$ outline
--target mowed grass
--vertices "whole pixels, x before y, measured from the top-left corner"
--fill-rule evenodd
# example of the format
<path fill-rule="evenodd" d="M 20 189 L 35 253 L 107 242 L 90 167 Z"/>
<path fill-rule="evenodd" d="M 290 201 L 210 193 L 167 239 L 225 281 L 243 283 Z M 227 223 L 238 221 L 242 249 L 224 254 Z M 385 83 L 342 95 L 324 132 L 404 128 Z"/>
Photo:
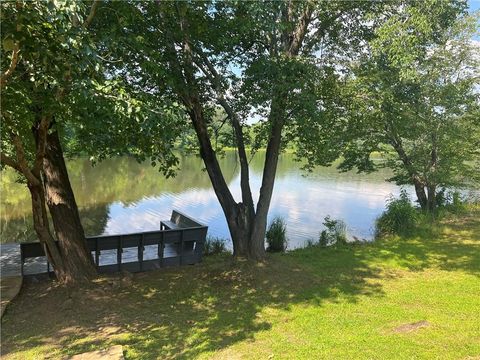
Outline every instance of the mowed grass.
<path fill-rule="evenodd" d="M 415 236 L 407 239 L 395 237 L 370 244 L 325 249 L 314 247 L 283 254 L 270 255 L 265 263 L 234 262 L 227 256 L 209 257 L 200 265 L 125 276 L 101 277 L 92 288 L 73 291 L 57 286 L 51 282 L 29 283 L 7 311 L 2 322 L 2 359 L 30 359 L 61 358 L 118 344 L 123 345 L 126 359 L 212 358 L 219 359 L 480 359 L 480 213 L 478 209 L 469 215 L 447 220 L 436 226 L 420 229 Z"/>

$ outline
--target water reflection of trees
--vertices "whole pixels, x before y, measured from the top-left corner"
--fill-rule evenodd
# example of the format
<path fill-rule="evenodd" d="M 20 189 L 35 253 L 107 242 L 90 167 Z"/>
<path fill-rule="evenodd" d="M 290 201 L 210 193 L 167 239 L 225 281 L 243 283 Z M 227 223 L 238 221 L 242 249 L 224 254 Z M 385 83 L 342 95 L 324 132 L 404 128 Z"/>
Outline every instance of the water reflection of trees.
<path fill-rule="evenodd" d="M 76 160 L 69 163 L 69 172 L 76 198 L 81 207 L 91 204 L 108 203 L 119 201 L 127 205 L 147 197 L 160 196 L 165 193 L 173 194 L 180 193 L 189 188 L 209 189 L 211 185 L 207 173 L 203 171 L 203 165 L 200 158 L 193 156 L 180 157 L 179 170 L 174 178 L 166 178 L 148 163 L 139 163 L 133 159 L 126 157 L 107 160 L 94 167 L 86 160 Z M 225 158 L 222 162 L 228 182 L 234 177 L 234 170 L 235 164 L 229 158 Z"/>
<path fill-rule="evenodd" d="M 93 167 L 87 159 L 77 159 L 69 161 L 67 165 L 72 185 L 79 208 L 81 218 L 87 235 L 101 234 L 107 223 L 109 205 L 113 202 L 121 202 L 126 205 L 137 202 L 146 197 L 159 196 L 166 193 L 171 194 L 181 193 L 187 189 L 210 189 L 211 185 L 207 174 L 203 169 L 203 164 L 200 157 L 191 156 L 180 156 L 179 170 L 176 177 L 167 179 L 148 163 L 139 163 L 134 159 L 126 157 L 111 159 L 105 161 Z M 32 241 L 36 239 L 33 230 L 30 197 L 25 185 L 17 182 L 17 175 L 12 171 L 6 170 L 2 172 L 1 187 L 1 204 L 2 210 L 0 218 L 2 242 L 21 241 Z M 227 181 L 231 181 L 235 177 L 237 172 L 234 152 L 229 152 L 221 161 L 221 165 L 224 170 Z"/>
<path fill-rule="evenodd" d="M 131 158 L 125 157 L 106 160 L 93 167 L 87 159 L 77 159 L 69 161 L 67 165 L 75 195 L 79 206 L 82 221 L 87 235 L 94 235 L 102 233 L 107 223 L 109 205 L 114 202 L 120 202 L 126 205 L 132 204 L 149 197 L 158 197 L 164 194 L 178 194 L 190 189 L 211 189 L 211 184 L 207 174 L 203 169 L 203 163 L 199 157 L 191 155 L 179 156 L 179 169 L 176 177 L 167 179 L 148 163 L 139 163 Z M 2 210 L 0 218 L 2 242 L 11 241 L 31 241 L 35 239 L 32 228 L 30 197 L 24 184 L 16 183 L 17 177 L 13 171 L 2 171 L 1 188 L 1 206 Z M 278 165 L 277 178 L 281 179 L 288 176 L 299 176 L 301 163 L 295 163 L 293 154 L 287 153 L 280 157 Z M 224 157 L 220 159 L 220 164 L 229 183 L 238 176 L 238 169 L 235 151 L 226 151 Z M 310 176 L 314 182 L 317 177 L 339 180 L 346 177 L 351 177 L 351 174 L 340 174 L 334 166 L 326 168 L 318 168 Z M 263 169 L 264 153 L 260 152 L 250 160 L 251 176 L 260 176 Z M 365 181 L 382 183 L 390 174 L 386 172 L 378 172 L 374 174 L 361 176 Z"/>
<path fill-rule="evenodd" d="M 339 172 L 337 167 L 340 163 L 340 160 L 335 161 L 332 166 L 324 167 L 316 167 L 312 172 L 302 171 L 301 169 L 305 162 L 303 161 L 297 161 L 294 153 L 290 152 L 286 152 L 281 155 L 278 162 L 277 169 L 276 178 L 279 179 L 293 174 L 297 175 L 304 175 L 313 178 L 323 177 L 321 178 L 340 179 L 338 180 L 349 178 L 354 174 L 359 179 L 371 182 L 382 183 L 393 175 L 389 169 L 381 169 L 376 172 L 368 174 L 357 174 L 355 170 L 347 172 Z M 252 173 L 257 174 L 261 174 L 263 171 L 265 151 L 259 151 L 250 161 L 249 163 Z"/>
<path fill-rule="evenodd" d="M 5 217 L 2 213 L 1 224 L 1 243 L 12 242 L 23 242 L 36 241 L 37 237 L 33 227 L 33 221 L 30 213 L 26 213 L 25 215 L 13 218 Z M 80 216 L 86 236 L 98 235 L 103 233 L 109 219 L 109 205 L 103 205 L 101 206 L 83 208 L 79 210 Z"/>

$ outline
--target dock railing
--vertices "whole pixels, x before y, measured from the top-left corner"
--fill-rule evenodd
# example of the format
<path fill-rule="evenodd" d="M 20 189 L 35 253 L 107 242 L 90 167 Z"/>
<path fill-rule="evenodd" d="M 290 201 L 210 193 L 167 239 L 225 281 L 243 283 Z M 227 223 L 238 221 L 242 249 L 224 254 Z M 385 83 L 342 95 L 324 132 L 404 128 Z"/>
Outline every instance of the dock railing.
<path fill-rule="evenodd" d="M 162 230 L 124 234 L 87 237 L 87 244 L 92 253 L 98 273 L 124 271 L 134 272 L 145 271 L 167 267 L 194 264 L 202 261 L 203 249 L 208 227 L 179 212 L 174 210 L 170 221 L 162 221 L 160 226 Z M 24 272 L 25 259 L 46 256 L 42 244 L 38 242 L 20 243 L 22 276 Z M 109 251 L 111 256 L 112 251 L 116 251 L 116 263 L 102 261 L 106 251 Z M 45 272 L 50 272 L 50 266 L 47 260 L 47 267 Z M 136 248 L 136 256 L 132 256 L 132 249 L 134 253 Z M 150 250 L 145 252 L 146 246 Z M 164 226 L 168 223 L 173 226 Z M 126 252 L 130 256 L 125 256 Z"/>

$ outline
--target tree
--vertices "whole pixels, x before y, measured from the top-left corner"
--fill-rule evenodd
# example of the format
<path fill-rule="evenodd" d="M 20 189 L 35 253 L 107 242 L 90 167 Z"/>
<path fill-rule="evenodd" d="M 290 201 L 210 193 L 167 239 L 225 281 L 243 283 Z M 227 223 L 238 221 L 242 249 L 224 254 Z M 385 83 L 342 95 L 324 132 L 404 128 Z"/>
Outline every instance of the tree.
<path fill-rule="evenodd" d="M 34 228 L 59 281 L 69 283 L 87 281 L 95 275 L 95 269 L 79 218 L 78 211 L 68 178 L 58 132 L 59 124 L 65 117 L 71 97 L 72 84 L 91 75 L 92 65 L 92 49 L 86 29 L 93 19 L 98 3 L 90 5 L 80 2 L 46 3 L 18 1 L 2 3 L 2 51 L 10 55 L 1 57 L 2 122 L 1 159 L 2 166 L 10 166 L 23 176 L 31 195 Z M 58 240 L 58 247 L 50 230 L 46 204 L 50 211 Z"/>
<path fill-rule="evenodd" d="M 480 75 L 478 65 L 480 54 L 478 46 L 471 41 L 473 34 L 478 31 L 478 16 L 463 15 L 461 5 L 456 8 L 448 7 L 432 10 L 429 3 L 419 3 L 407 8 L 395 19 L 406 18 L 401 26 L 393 26 L 395 20 L 391 19 L 387 29 L 380 29 L 372 51 L 357 65 L 347 93 L 351 100 L 349 132 L 350 141 L 346 144 L 343 154 L 345 159 L 340 168 L 347 169 L 356 167 L 361 171 L 372 171 L 379 167 L 387 166 L 393 170 L 394 175 L 390 180 L 400 185 L 407 184 L 414 186 L 418 202 L 423 210 L 433 211 L 437 205 L 436 195 L 441 188 L 470 185 L 479 180 L 480 140 L 480 99 L 478 90 Z M 383 154 L 384 162 L 375 162 L 369 157 L 374 150 Z M 396 32 L 396 41 L 389 37 L 394 28 Z"/>
<path fill-rule="evenodd" d="M 112 24 L 109 33 L 120 39 L 122 46 L 117 45 L 107 53 L 112 64 L 117 64 L 116 73 L 122 75 L 125 82 L 137 89 L 146 89 L 163 100 L 167 97 L 182 106 L 197 136 L 200 152 L 213 187 L 225 215 L 233 242 L 235 256 L 243 256 L 255 259 L 263 259 L 265 252 L 264 244 L 268 210 L 273 190 L 279 153 L 290 140 L 296 143 L 299 157 L 307 156 L 310 165 L 329 164 L 337 155 L 317 146 L 324 140 L 318 137 L 335 117 L 337 110 L 335 102 L 339 74 L 336 67 L 352 54 L 370 33 L 376 22 L 366 16 L 390 6 L 391 4 L 346 2 L 178 2 L 153 2 L 109 3 L 109 7 L 120 15 L 119 24 Z M 218 107 L 222 108 L 234 131 L 240 165 L 242 198 L 239 202 L 234 198 L 221 171 L 209 128 Z M 247 153 L 245 147 L 245 124 L 253 112 L 261 121 L 256 141 L 267 144 L 262 184 L 258 201 L 255 207 L 250 185 Z M 239 71 L 231 71 L 233 65 Z"/>

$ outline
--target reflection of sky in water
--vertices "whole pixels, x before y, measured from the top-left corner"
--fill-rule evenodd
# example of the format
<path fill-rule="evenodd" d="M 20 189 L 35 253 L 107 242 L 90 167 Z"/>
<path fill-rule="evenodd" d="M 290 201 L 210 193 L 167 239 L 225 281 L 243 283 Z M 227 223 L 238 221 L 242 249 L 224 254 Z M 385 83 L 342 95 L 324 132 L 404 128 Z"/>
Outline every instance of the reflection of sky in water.
<path fill-rule="evenodd" d="M 317 239 L 323 226 L 324 217 L 328 215 L 342 219 L 347 223 L 349 235 L 368 239 L 372 237 L 374 220 L 384 209 L 385 201 L 390 194 L 399 194 L 399 188 L 393 184 L 378 180 L 372 181 L 364 176 L 353 174 L 347 174 L 335 177 L 314 175 L 305 177 L 298 172 L 290 171 L 276 180 L 269 218 L 280 215 L 287 221 L 287 235 L 290 240 L 290 248 L 303 245 L 308 239 Z M 109 210 L 109 218 L 105 230 L 106 234 L 123 233 L 158 229 L 160 220 L 169 218 L 172 209 L 177 209 L 208 225 L 210 235 L 228 238 L 229 234 L 225 218 L 213 190 L 190 188 L 180 193 L 164 193 L 158 196 L 149 196 L 125 207 L 121 202 L 111 203 Z M 251 176 L 252 190 L 256 201 L 261 182 L 260 173 L 252 172 Z M 236 199 L 241 197 L 239 187 L 239 175 L 231 181 L 230 186 Z"/>

